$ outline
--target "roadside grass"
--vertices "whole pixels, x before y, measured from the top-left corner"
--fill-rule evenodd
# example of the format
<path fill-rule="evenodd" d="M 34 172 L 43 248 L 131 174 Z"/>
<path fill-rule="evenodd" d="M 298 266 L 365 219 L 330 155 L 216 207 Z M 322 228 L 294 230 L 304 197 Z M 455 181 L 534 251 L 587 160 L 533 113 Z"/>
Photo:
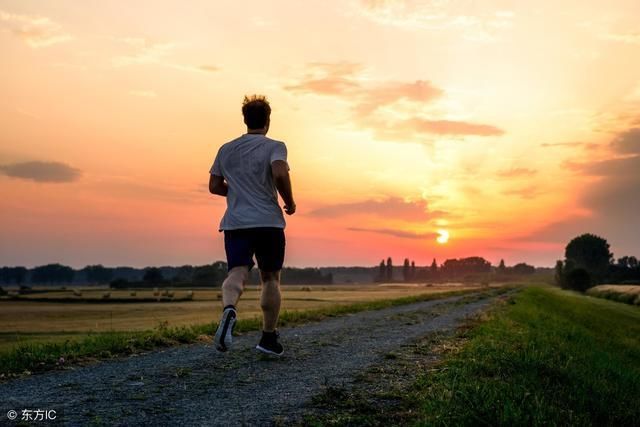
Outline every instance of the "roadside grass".
<path fill-rule="evenodd" d="M 586 293 L 591 296 L 612 300 L 629 304 L 633 304 L 640 307 L 640 286 L 636 285 L 600 285 L 588 289 Z"/>
<path fill-rule="evenodd" d="M 466 324 L 452 337 L 426 338 L 414 348 L 396 353 L 376 368 L 384 373 L 369 374 L 374 380 L 364 388 L 355 386 L 353 390 L 329 390 L 319 398 L 329 411 L 308 415 L 304 424 L 319 425 L 397 425 L 462 426 L 493 425 L 504 426 L 541 425 L 620 426 L 640 425 L 640 310 L 635 307 L 587 297 L 575 293 L 547 287 L 528 287 Z M 424 355 L 416 360 L 415 353 Z"/>
<path fill-rule="evenodd" d="M 17 344 L 12 348 L 0 352 L 0 380 L 65 366 L 132 354 L 169 346 L 210 340 L 217 326 L 215 322 L 188 326 L 168 327 L 165 322 L 153 329 L 142 331 L 124 332 L 120 331 L 92 333 L 81 338 L 47 342 L 30 342 Z M 414 302 L 438 299 L 478 292 L 478 288 L 412 296 L 393 299 L 369 301 L 302 311 L 284 311 L 280 317 L 280 326 L 291 326 L 313 321 L 319 321 L 325 318 L 368 310 L 375 310 Z M 234 332 L 241 333 L 261 329 L 261 321 L 258 317 L 251 319 L 239 319 Z M 494 287 L 488 291 L 495 291 Z"/>

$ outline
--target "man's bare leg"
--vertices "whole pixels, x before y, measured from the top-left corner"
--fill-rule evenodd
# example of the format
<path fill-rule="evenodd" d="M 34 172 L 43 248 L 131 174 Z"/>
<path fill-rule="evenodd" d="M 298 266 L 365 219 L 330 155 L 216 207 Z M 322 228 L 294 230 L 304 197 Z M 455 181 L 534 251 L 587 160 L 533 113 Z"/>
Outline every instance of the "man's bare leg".
<path fill-rule="evenodd" d="M 238 266 L 231 269 L 228 274 L 222 285 L 222 301 L 223 307 L 236 306 L 244 289 L 244 286 L 248 278 L 248 266 Z"/>
<path fill-rule="evenodd" d="M 263 313 L 263 331 L 268 332 L 274 332 L 276 328 L 281 304 L 280 281 L 280 271 L 272 272 L 267 272 L 261 271 L 262 286 L 261 301 L 261 306 Z"/>

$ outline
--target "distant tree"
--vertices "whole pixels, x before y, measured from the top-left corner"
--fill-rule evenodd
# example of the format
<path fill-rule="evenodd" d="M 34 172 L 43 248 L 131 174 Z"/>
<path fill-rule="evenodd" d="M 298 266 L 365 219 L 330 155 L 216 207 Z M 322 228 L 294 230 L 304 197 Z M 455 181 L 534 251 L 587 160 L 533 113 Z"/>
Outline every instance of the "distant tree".
<path fill-rule="evenodd" d="M 183 265 L 178 268 L 172 280 L 176 282 L 188 282 L 192 280 L 194 271 L 194 267 L 190 265 Z"/>
<path fill-rule="evenodd" d="M 89 265 L 80 270 L 85 273 L 87 281 L 91 283 L 108 283 L 112 280 L 113 276 L 113 270 L 102 265 Z"/>
<path fill-rule="evenodd" d="M 220 286 L 226 276 L 227 264 L 219 261 L 209 265 L 198 266 L 194 268 L 193 278 L 192 280 L 194 285 L 199 286 Z"/>
<path fill-rule="evenodd" d="M 534 274 L 535 272 L 535 267 L 527 264 L 525 263 L 518 263 L 512 267 L 512 270 L 514 274 L 523 275 L 527 275 Z"/>
<path fill-rule="evenodd" d="M 411 280 L 415 280 L 417 276 L 416 272 L 416 268 L 415 261 L 412 260 L 411 263 L 411 270 L 410 274 Z"/>
<path fill-rule="evenodd" d="M 449 259 L 445 261 L 441 269 L 441 271 L 445 276 L 454 277 L 473 274 L 491 272 L 491 265 L 488 261 L 481 257 L 466 257 L 468 258 L 454 259 Z"/>
<path fill-rule="evenodd" d="M 624 256 L 620 258 L 619 258 L 617 262 L 617 265 L 620 267 L 625 268 L 629 268 L 629 256 Z"/>
<path fill-rule="evenodd" d="M 404 259 L 403 268 L 403 279 L 406 283 L 407 282 L 410 280 L 410 273 L 411 271 L 410 262 L 408 258 L 406 258 Z"/>
<path fill-rule="evenodd" d="M 378 281 L 382 281 L 381 282 L 385 281 L 386 277 L 386 267 L 384 259 L 380 262 L 379 266 Z"/>
<path fill-rule="evenodd" d="M 32 282 L 49 284 L 54 283 L 71 283 L 75 275 L 75 271 L 70 267 L 59 264 L 51 264 L 35 267 L 32 274 Z"/>
<path fill-rule="evenodd" d="M 503 259 L 501 259 L 498 268 L 497 266 L 497 270 L 498 274 L 504 275 L 506 272 L 506 267 L 505 263 Z"/>
<path fill-rule="evenodd" d="M 638 268 L 639 264 L 638 259 L 634 256 L 630 256 L 629 259 L 628 263 L 630 268 Z"/>
<path fill-rule="evenodd" d="M 0 283 L 5 283 L 9 284 L 11 283 L 15 283 L 19 285 L 25 282 L 28 271 L 25 267 L 18 266 L 20 267 L 4 267 L 0 268 Z"/>
<path fill-rule="evenodd" d="M 430 266 L 429 271 L 429 275 L 433 281 L 434 280 L 437 279 L 439 273 L 439 269 L 435 258 L 434 258 Z"/>
<path fill-rule="evenodd" d="M 565 277 L 566 286 L 567 288 L 581 292 L 585 292 L 592 285 L 592 281 L 590 273 L 584 268 L 575 268 L 568 272 Z"/>
<path fill-rule="evenodd" d="M 389 257 L 387 258 L 386 269 L 386 280 L 389 282 L 393 281 L 393 265 L 391 257 Z"/>
<path fill-rule="evenodd" d="M 563 261 L 559 260 L 557 260 L 555 268 L 555 274 L 554 278 L 557 285 L 563 288 L 565 287 L 564 274 L 564 268 Z"/>
<path fill-rule="evenodd" d="M 565 268 L 565 275 L 570 273 L 573 268 L 580 268 L 584 269 L 589 273 L 590 279 L 593 283 L 598 283 L 605 278 L 614 255 L 610 251 L 610 246 L 606 240 L 598 236 L 591 234 L 583 234 L 570 241 L 565 250 L 565 259 L 572 262 L 572 269 Z"/>
<path fill-rule="evenodd" d="M 156 284 L 161 283 L 164 279 L 164 278 L 160 269 L 156 267 L 150 267 L 145 270 L 145 272 L 143 276 L 143 281 L 150 284 Z"/>

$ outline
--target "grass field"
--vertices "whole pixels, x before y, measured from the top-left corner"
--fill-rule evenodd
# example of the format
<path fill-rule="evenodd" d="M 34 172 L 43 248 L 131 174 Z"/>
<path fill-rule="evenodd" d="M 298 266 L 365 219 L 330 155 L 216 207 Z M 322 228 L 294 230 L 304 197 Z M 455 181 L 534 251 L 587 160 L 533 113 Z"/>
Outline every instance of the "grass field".
<path fill-rule="evenodd" d="M 23 329 L 19 332 L 12 331 L 0 332 L 0 337 L 4 337 L 4 346 L 0 348 L 0 374 L 13 374 L 25 371 L 50 369 L 56 365 L 59 357 L 65 357 L 65 364 L 96 358 L 104 358 L 204 339 L 213 333 L 221 307 L 215 291 L 209 291 L 213 296 L 210 300 L 158 303 L 64 303 L 54 302 L 4 301 L 0 314 L 3 318 L 2 327 L 6 329 L 6 324 L 20 325 Z M 481 288 L 490 291 L 491 287 L 451 284 L 442 286 L 390 285 L 372 285 L 316 287 L 289 286 L 284 289 L 284 311 L 279 319 L 282 326 L 318 320 L 325 317 L 459 294 L 476 291 Z M 245 294 L 239 307 L 241 315 L 236 328 L 238 332 L 260 329 L 261 323 L 259 316 L 259 294 L 254 287 Z M 109 325 L 108 329 L 100 331 L 90 330 L 96 319 Z M 115 311 L 112 330 L 107 314 Z"/>
<path fill-rule="evenodd" d="M 56 302 L 74 298 L 73 289 L 27 295 L 18 300 L 0 300 L 0 350 L 18 343 L 76 338 L 90 333 L 114 331 L 141 331 L 162 326 L 184 326 L 209 323 L 218 320 L 221 305 L 219 289 L 194 289 L 192 301 L 121 303 L 117 299 L 132 299 L 129 289 L 112 291 L 109 300 L 103 300 L 104 289 L 83 289 L 81 298 L 96 302 Z M 472 289 L 479 287 L 472 285 L 449 284 L 432 286 L 416 285 L 357 285 L 335 286 L 283 286 L 283 310 L 292 311 L 327 308 L 354 303 L 397 298 L 456 290 Z M 250 319 L 261 315 L 259 304 L 260 293 L 258 287 L 247 287 L 238 307 L 240 319 Z M 145 300 L 154 299 L 153 290 L 137 290 L 134 298 Z M 186 297 L 188 290 L 174 290 L 174 297 L 178 299 Z M 36 297 L 39 301 L 30 301 Z"/>
<path fill-rule="evenodd" d="M 528 425 L 632 426 L 640 423 L 640 308 L 548 287 L 529 287 L 461 330 L 456 337 L 424 342 L 424 347 L 412 350 L 404 372 L 392 372 L 389 384 L 376 398 L 366 394 L 353 397 L 341 390 L 340 399 L 329 396 L 328 400 L 341 402 L 329 414 L 309 420 L 311 424 L 324 425 L 332 424 L 373 425 L 390 419 L 402 425 L 459 426 L 494 425 L 499 426 Z M 439 351 L 443 358 L 437 365 L 416 362 L 416 354 L 431 354 Z M 408 378 L 408 385 L 401 387 L 394 385 L 402 378 Z M 376 378 L 383 378 L 382 373 L 376 372 Z"/>
<path fill-rule="evenodd" d="M 598 285 L 587 290 L 587 294 L 591 296 L 608 299 L 629 304 L 633 304 L 640 307 L 640 285 Z"/>

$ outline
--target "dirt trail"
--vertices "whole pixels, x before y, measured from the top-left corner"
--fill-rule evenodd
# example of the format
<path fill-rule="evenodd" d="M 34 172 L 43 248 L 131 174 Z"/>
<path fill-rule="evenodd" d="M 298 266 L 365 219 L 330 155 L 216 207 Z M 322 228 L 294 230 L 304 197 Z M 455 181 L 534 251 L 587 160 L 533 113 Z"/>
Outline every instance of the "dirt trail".
<path fill-rule="evenodd" d="M 305 403 L 328 386 L 348 384 L 356 374 L 374 363 L 384 360 L 384 355 L 431 332 L 451 331 L 466 317 L 486 308 L 496 297 L 492 296 L 469 302 L 459 297 L 422 302 L 328 319 L 324 321 L 280 330 L 286 354 L 280 359 L 270 359 L 259 356 L 253 349 L 258 339 L 257 332 L 235 338 L 232 352 L 218 354 L 212 345 L 198 344 L 182 346 L 66 371 L 58 371 L 21 379 L 0 385 L 0 425 L 7 422 L 6 414 L 9 409 L 19 410 L 26 408 L 55 409 L 66 425 L 193 425 L 267 425 L 293 419 L 302 413 Z"/>

